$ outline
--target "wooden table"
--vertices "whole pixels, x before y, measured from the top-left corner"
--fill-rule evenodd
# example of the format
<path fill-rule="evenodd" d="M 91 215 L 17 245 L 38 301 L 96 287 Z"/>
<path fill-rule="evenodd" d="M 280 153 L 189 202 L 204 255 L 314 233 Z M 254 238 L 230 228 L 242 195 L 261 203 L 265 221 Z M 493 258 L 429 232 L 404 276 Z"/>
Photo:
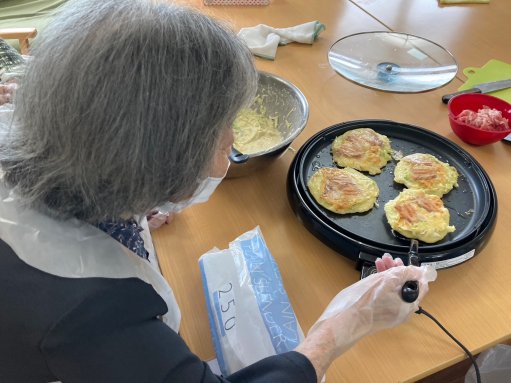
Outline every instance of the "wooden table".
<path fill-rule="evenodd" d="M 473 259 L 452 269 L 441 270 L 423 305 L 472 351 L 476 353 L 511 338 L 511 295 L 508 288 L 511 278 L 508 256 L 507 230 L 511 225 L 511 180 L 509 169 L 511 161 L 511 146 L 500 142 L 490 146 L 476 147 L 464 144 L 452 132 L 448 123 L 446 107 L 440 100 L 442 94 L 456 90 L 462 83 L 463 74 L 444 88 L 421 94 L 393 94 L 371 90 L 352 83 L 334 73 L 327 63 L 327 52 L 332 43 L 344 36 L 358 32 L 390 29 L 415 34 L 438 42 L 455 54 L 461 66 L 480 66 L 492 57 L 511 63 L 509 44 L 510 8 L 505 0 L 492 0 L 491 5 L 440 7 L 436 1 L 384 0 L 297 0 L 293 1 L 275 0 L 267 7 L 205 7 L 198 0 L 189 2 L 216 17 L 229 20 L 235 29 L 263 23 L 278 27 L 289 26 L 317 19 L 328 26 L 312 46 L 295 44 L 279 47 L 275 61 L 256 60 L 258 68 L 281 76 L 291 81 L 303 91 L 310 104 L 310 117 L 307 127 L 291 146 L 297 150 L 310 135 L 338 122 L 360 119 L 379 118 L 414 124 L 436 132 L 454 141 L 474 156 L 489 173 L 498 193 L 499 210 L 496 228 L 487 246 Z M 278 264 L 289 296 L 303 329 L 307 331 L 336 293 L 359 279 L 354 263 L 327 247 L 303 227 L 290 208 L 286 194 L 286 176 L 293 154 L 290 150 L 270 167 L 248 177 L 226 180 L 207 204 L 194 206 L 178 215 L 173 223 L 154 233 L 154 240 L 164 275 L 173 287 L 183 315 L 181 334 L 193 351 L 205 360 L 214 357 L 197 259 L 214 246 L 224 248 L 238 235 L 259 225 Z M 333 363 L 327 374 L 328 382 L 412 382 L 452 365 L 465 358 L 463 352 L 426 317 L 416 316 L 405 325 L 367 337 Z"/>

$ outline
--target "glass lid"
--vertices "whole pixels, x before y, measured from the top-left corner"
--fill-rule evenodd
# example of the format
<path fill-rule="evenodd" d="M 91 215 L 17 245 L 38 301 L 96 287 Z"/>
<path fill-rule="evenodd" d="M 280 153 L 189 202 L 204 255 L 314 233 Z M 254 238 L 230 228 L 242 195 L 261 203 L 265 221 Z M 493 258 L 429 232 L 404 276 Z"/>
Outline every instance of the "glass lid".
<path fill-rule="evenodd" d="M 347 36 L 339 40 L 332 45 L 328 54 L 329 63 L 336 72 L 351 81 L 367 87 L 390 92 L 405 93 L 413 93 L 422 92 L 438 88 L 448 83 L 455 77 L 458 67 L 452 54 L 436 43 L 419 37 L 407 34 L 394 32 L 365 32 Z"/>

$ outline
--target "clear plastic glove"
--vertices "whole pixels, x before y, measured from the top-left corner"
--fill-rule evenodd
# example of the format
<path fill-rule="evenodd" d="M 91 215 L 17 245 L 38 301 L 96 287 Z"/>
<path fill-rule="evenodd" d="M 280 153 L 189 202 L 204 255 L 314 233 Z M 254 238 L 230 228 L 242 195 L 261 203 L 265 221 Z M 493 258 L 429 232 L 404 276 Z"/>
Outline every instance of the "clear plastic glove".
<path fill-rule="evenodd" d="M 371 334 L 383 329 L 394 327 L 406 321 L 412 313 L 418 310 L 419 304 L 428 291 L 428 283 L 436 279 L 436 272 L 432 267 L 396 266 L 396 264 L 390 265 L 389 256 L 384 256 L 389 268 L 382 272 L 373 274 L 341 291 L 331 302 L 318 320 L 309 331 L 309 336 L 317 332 L 323 333 L 323 336 L 330 336 L 335 342 L 333 356 L 335 357 L 343 353 L 364 336 Z M 419 297 L 414 303 L 407 303 L 402 299 L 401 290 L 404 283 L 413 280 L 417 281 L 419 285 Z M 385 264 L 379 266 L 385 267 Z"/>
<path fill-rule="evenodd" d="M 156 210 L 151 212 L 151 214 L 147 215 L 147 219 L 149 228 L 152 231 L 157 229 L 160 227 L 165 224 L 169 224 L 173 219 L 174 218 L 174 214 L 172 213 L 157 211 Z"/>
<path fill-rule="evenodd" d="M 393 267 L 400 266 L 404 266 L 404 264 L 401 258 L 399 258 L 393 259 L 393 258 L 390 254 L 386 253 L 381 257 L 383 258 L 377 258 L 375 262 L 375 264 L 377 272 L 382 272 Z"/>
<path fill-rule="evenodd" d="M 12 102 L 12 98 L 15 91 L 18 87 L 17 83 L 13 82 L 8 83 L 0 84 L 0 105 L 6 104 Z"/>

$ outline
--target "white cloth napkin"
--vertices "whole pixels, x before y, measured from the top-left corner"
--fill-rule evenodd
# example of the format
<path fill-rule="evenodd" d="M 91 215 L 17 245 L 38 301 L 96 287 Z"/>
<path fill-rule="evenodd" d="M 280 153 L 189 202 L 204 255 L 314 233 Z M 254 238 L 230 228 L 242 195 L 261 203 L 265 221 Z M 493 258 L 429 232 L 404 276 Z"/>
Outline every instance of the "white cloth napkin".
<path fill-rule="evenodd" d="M 274 60 L 278 45 L 285 45 L 291 42 L 297 42 L 301 43 L 312 44 L 320 33 L 326 29 L 325 25 L 317 21 L 313 21 L 291 27 L 285 28 L 274 28 L 264 24 L 260 24 L 256 26 L 247 28 L 242 28 L 237 35 L 244 40 L 253 54 L 267 59 Z"/>

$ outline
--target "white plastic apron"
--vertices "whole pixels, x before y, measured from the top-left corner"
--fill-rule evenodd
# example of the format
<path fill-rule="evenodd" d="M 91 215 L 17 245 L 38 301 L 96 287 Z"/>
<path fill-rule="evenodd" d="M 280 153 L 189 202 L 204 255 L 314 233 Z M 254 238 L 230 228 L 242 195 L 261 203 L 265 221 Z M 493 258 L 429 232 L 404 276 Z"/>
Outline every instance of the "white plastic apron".
<path fill-rule="evenodd" d="M 24 262 L 42 271 L 58 276 L 70 278 L 102 277 L 109 278 L 138 278 L 151 285 L 166 303 L 169 311 L 162 318 L 163 322 L 178 333 L 181 315 L 172 290 L 159 271 L 152 244 L 145 235 L 146 244 L 152 254 L 151 263 L 143 259 L 97 228 L 76 219 L 61 221 L 57 220 L 31 209 L 23 208 L 18 197 L 4 185 L 0 179 L 0 238 L 8 244 L 18 256 Z M 143 226 L 146 230 L 148 225 Z"/>

